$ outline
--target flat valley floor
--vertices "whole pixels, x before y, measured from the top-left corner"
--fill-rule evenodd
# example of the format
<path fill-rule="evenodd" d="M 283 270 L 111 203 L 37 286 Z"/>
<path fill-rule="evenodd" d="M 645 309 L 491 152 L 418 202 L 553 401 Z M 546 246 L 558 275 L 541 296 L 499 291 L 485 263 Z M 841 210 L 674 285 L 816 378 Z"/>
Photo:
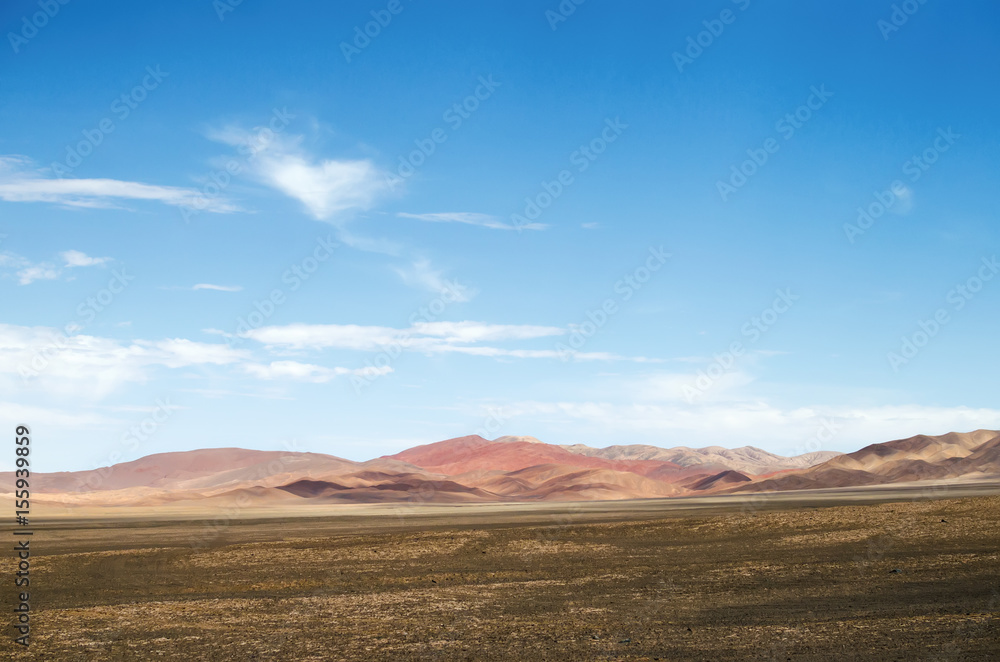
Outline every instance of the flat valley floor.
<path fill-rule="evenodd" d="M 938 489 L 866 490 L 605 503 L 483 506 L 390 506 L 346 507 L 309 518 L 250 512 L 238 520 L 215 512 L 213 521 L 189 521 L 164 509 L 113 517 L 53 519 L 41 526 L 32 543 L 31 590 L 33 640 L 27 652 L 12 644 L 12 628 L 5 628 L 0 658 L 31 660 L 572 660 L 1000 660 L 1000 497 L 975 487 Z M 9 553 L 0 595 L 5 613 L 11 614 L 14 567 Z"/>

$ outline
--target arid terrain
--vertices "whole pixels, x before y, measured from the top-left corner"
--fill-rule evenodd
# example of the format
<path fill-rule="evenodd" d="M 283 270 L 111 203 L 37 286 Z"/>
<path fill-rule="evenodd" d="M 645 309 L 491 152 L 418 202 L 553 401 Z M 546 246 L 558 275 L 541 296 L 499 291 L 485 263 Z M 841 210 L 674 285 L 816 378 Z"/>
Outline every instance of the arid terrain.
<path fill-rule="evenodd" d="M 473 435 L 413 447 L 397 454 L 360 462 L 318 453 L 217 448 L 155 454 L 93 470 L 32 474 L 33 503 L 71 515 L 82 507 L 144 507 L 188 504 L 192 508 L 309 508 L 339 504 L 519 503 L 630 500 L 744 492 L 766 492 L 900 484 L 931 480 L 966 481 L 1000 478 L 1000 432 L 993 429 L 933 436 L 925 435 L 870 445 L 849 454 L 821 450 L 787 458 L 753 447 L 660 448 L 646 445 L 611 446 L 601 449 L 581 445 L 555 446 L 530 437 L 501 437 L 492 441 Z M 0 473 L 0 494 L 12 498 L 14 474 Z"/>
<path fill-rule="evenodd" d="M 115 517 L 50 519 L 33 541 L 32 574 L 33 643 L 26 654 L 7 640 L 1 648 L 3 659 L 46 660 L 619 660 L 995 660 L 1000 654 L 1000 485 L 995 483 L 927 484 L 900 487 L 584 503 L 329 506 L 323 517 L 243 517 L 200 520 L 171 519 L 157 509 L 125 509 Z M 4 605 L 12 601 L 10 581 L 1 583 Z"/>

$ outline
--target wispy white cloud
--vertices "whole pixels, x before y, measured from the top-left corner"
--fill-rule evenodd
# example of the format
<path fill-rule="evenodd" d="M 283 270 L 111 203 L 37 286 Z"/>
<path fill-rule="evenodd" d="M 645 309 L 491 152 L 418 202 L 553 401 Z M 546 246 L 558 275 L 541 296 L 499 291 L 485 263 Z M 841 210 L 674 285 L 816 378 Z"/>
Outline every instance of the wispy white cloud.
<path fill-rule="evenodd" d="M 397 341 L 405 336 L 405 331 L 388 327 L 332 324 L 307 324 L 297 323 L 283 326 L 265 326 L 248 332 L 246 336 L 264 345 L 295 350 L 329 348 L 366 351 L 376 350 Z"/>
<path fill-rule="evenodd" d="M 243 286 L 228 286 L 204 283 L 200 283 L 193 286 L 191 289 L 196 291 L 199 290 L 210 290 L 228 292 L 238 292 L 243 290 Z"/>
<path fill-rule="evenodd" d="M 101 266 L 110 262 L 112 258 L 106 257 L 99 258 L 91 257 L 80 251 L 74 250 L 61 252 L 60 255 L 64 261 L 64 266 L 69 268 L 76 267 Z"/>
<path fill-rule="evenodd" d="M 405 268 L 394 268 L 396 272 L 407 285 L 420 288 L 437 295 L 445 294 L 454 302 L 467 302 L 476 296 L 477 290 L 460 284 L 455 281 L 450 281 L 445 278 L 442 271 L 433 268 L 429 260 L 425 259 L 418 259 Z"/>
<path fill-rule="evenodd" d="M 201 343 L 179 338 L 152 341 L 144 340 L 124 342 L 113 339 L 80 334 L 68 336 L 57 329 L 0 324 L 0 391 L 20 392 L 27 388 L 38 388 L 46 392 L 75 395 L 89 398 L 102 397 L 130 382 L 143 382 L 151 377 L 150 370 L 157 367 L 174 369 L 210 365 L 224 366 L 249 361 L 249 352 L 233 349 L 224 344 Z"/>
<path fill-rule="evenodd" d="M 35 263 L 22 256 L 8 252 L 0 253 L 0 268 L 16 269 L 16 275 L 20 285 L 27 285 L 40 280 L 56 280 L 64 273 L 61 268 L 50 262 L 41 262 Z M 70 250 L 59 253 L 64 263 L 63 268 L 102 266 L 110 262 L 112 258 L 93 258 L 80 251 Z"/>
<path fill-rule="evenodd" d="M 349 375 L 355 375 L 369 377 L 381 376 L 392 372 L 392 368 L 388 366 L 351 369 L 340 367 L 329 368 L 321 366 L 291 361 L 276 361 L 269 364 L 249 364 L 243 367 L 247 373 L 256 378 L 266 380 L 287 380 L 314 383 L 326 383 L 340 376 Z"/>
<path fill-rule="evenodd" d="M 517 230 L 518 228 L 511 224 L 501 221 L 497 217 L 481 213 L 467 212 L 427 213 L 419 214 L 400 212 L 397 217 L 414 219 L 426 222 L 443 223 L 458 223 L 499 230 Z M 528 223 L 520 226 L 520 230 L 534 230 L 538 231 L 546 229 L 549 225 L 538 223 Z"/>
<path fill-rule="evenodd" d="M 338 220 L 341 214 L 350 210 L 362 210 L 370 208 L 386 189 L 384 173 L 370 160 L 322 159 L 309 154 L 303 146 L 303 136 L 276 135 L 256 152 L 253 160 L 248 162 L 248 173 L 254 179 L 300 202 L 312 217 L 321 220 Z M 210 139 L 234 146 L 243 143 L 246 133 L 235 127 L 225 127 L 208 133 Z"/>
<path fill-rule="evenodd" d="M 413 331 L 422 335 L 444 338 L 451 342 L 467 343 L 489 341 L 523 340 L 564 335 L 565 330 L 559 327 L 528 325 L 513 325 L 491 324 L 469 321 L 459 322 L 419 322 L 413 325 Z"/>
<path fill-rule="evenodd" d="M 32 169 L 30 160 L 21 156 L 0 156 L 0 200 L 11 202 L 45 202 L 69 207 L 90 208 L 119 208 L 122 201 L 151 201 L 174 206 L 185 206 L 198 192 L 193 189 L 103 178 L 87 179 L 64 178 L 60 179 L 47 176 L 43 170 Z M 217 198 L 208 201 L 205 211 L 225 213 L 234 211 L 238 208 L 223 199 Z"/>
<path fill-rule="evenodd" d="M 61 272 L 52 265 L 45 263 L 41 263 L 21 269 L 17 273 L 18 281 L 20 285 L 27 285 L 39 280 L 54 280 L 58 278 Z"/>
<path fill-rule="evenodd" d="M 248 337 L 273 349 L 295 351 L 333 349 L 364 351 L 381 351 L 390 346 L 404 350 L 433 354 L 456 353 L 493 358 L 552 359 L 584 361 L 626 361 L 644 363 L 659 363 L 660 359 L 641 357 L 630 357 L 604 352 L 583 352 L 567 349 L 531 349 L 498 347 L 479 343 L 515 342 L 559 337 L 569 332 L 564 328 L 532 325 L 504 325 L 467 321 L 449 322 L 417 323 L 405 329 L 378 326 L 293 324 L 284 326 L 269 326 L 251 330 Z"/>

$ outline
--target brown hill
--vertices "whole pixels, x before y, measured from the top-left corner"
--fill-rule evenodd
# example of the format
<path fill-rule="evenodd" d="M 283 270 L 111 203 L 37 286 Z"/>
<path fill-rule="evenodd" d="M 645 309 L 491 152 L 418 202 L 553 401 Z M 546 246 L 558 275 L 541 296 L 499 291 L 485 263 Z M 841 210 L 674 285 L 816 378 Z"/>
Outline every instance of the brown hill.
<path fill-rule="evenodd" d="M 671 462 L 684 467 L 694 468 L 706 465 L 728 469 L 750 475 L 761 475 L 791 469 L 804 469 L 828 460 L 841 454 L 833 451 L 819 451 L 793 457 L 782 456 L 750 446 L 730 449 L 719 446 L 712 446 L 696 449 L 683 446 L 668 449 L 647 445 L 617 445 L 599 449 L 580 444 L 562 447 L 574 453 L 616 460 L 654 460 Z"/>
<path fill-rule="evenodd" d="M 538 465 L 558 465 L 594 469 L 607 469 L 644 475 L 657 472 L 661 475 L 681 470 L 681 466 L 666 461 L 634 460 L 612 460 L 573 453 L 559 446 L 533 441 L 522 441 L 520 437 L 513 441 L 489 441 L 478 436 L 467 436 L 415 447 L 385 458 L 400 460 L 434 472 L 450 475 L 456 475 L 478 470 L 491 470 L 514 471 Z"/>
<path fill-rule="evenodd" d="M 737 484 L 751 481 L 751 478 L 739 472 L 727 470 L 717 474 L 706 477 L 695 482 L 689 486 L 689 489 L 700 491 L 714 490 L 732 486 Z"/>
<path fill-rule="evenodd" d="M 974 475 L 1000 475 L 1000 431 L 978 430 L 970 433 L 950 433 L 938 436 L 921 435 L 867 446 L 857 451 L 836 457 L 808 469 L 789 472 L 736 487 L 731 492 L 811 489 L 880 484 L 960 477 Z"/>
<path fill-rule="evenodd" d="M 554 446 L 529 437 L 502 437 L 491 442 L 478 436 L 467 436 L 412 448 L 397 454 L 360 463 L 324 454 L 223 448 L 158 454 L 96 470 L 32 475 L 32 498 L 40 502 L 67 506 L 154 506 L 164 504 L 230 504 L 236 500 L 255 505 L 282 507 L 316 503 L 443 503 L 505 501 L 555 501 L 658 498 L 693 494 L 863 486 L 922 480 L 1000 476 L 1000 432 L 980 430 L 936 436 L 922 435 L 869 446 L 845 455 L 836 455 L 814 466 L 778 470 L 754 479 L 729 465 L 742 463 L 760 470 L 782 464 L 807 464 L 821 454 L 786 459 L 754 448 L 659 449 L 642 446 L 615 446 L 604 449 Z M 13 473 L 0 474 L 0 490 L 13 492 Z"/>

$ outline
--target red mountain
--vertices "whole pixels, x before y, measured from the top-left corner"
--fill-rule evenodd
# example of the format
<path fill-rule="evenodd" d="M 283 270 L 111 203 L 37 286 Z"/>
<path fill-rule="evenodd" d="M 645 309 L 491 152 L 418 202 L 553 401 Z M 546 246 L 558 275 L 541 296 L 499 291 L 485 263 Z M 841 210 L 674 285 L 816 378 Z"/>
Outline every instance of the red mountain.
<path fill-rule="evenodd" d="M 643 476 L 656 475 L 660 481 L 670 474 L 681 472 L 683 468 L 673 462 L 658 460 L 613 460 L 572 453 L 559 446 L 527 441 L 489 441 L 477 435 L 456 438 L 412 448 L 397 454 L 383 457 L 406 462 L 434 472 L 453 475 L 486 470 L 515 471 L 539 465 L 556 465 L 594 469 L 606 469 L 637 474 Z"/>

